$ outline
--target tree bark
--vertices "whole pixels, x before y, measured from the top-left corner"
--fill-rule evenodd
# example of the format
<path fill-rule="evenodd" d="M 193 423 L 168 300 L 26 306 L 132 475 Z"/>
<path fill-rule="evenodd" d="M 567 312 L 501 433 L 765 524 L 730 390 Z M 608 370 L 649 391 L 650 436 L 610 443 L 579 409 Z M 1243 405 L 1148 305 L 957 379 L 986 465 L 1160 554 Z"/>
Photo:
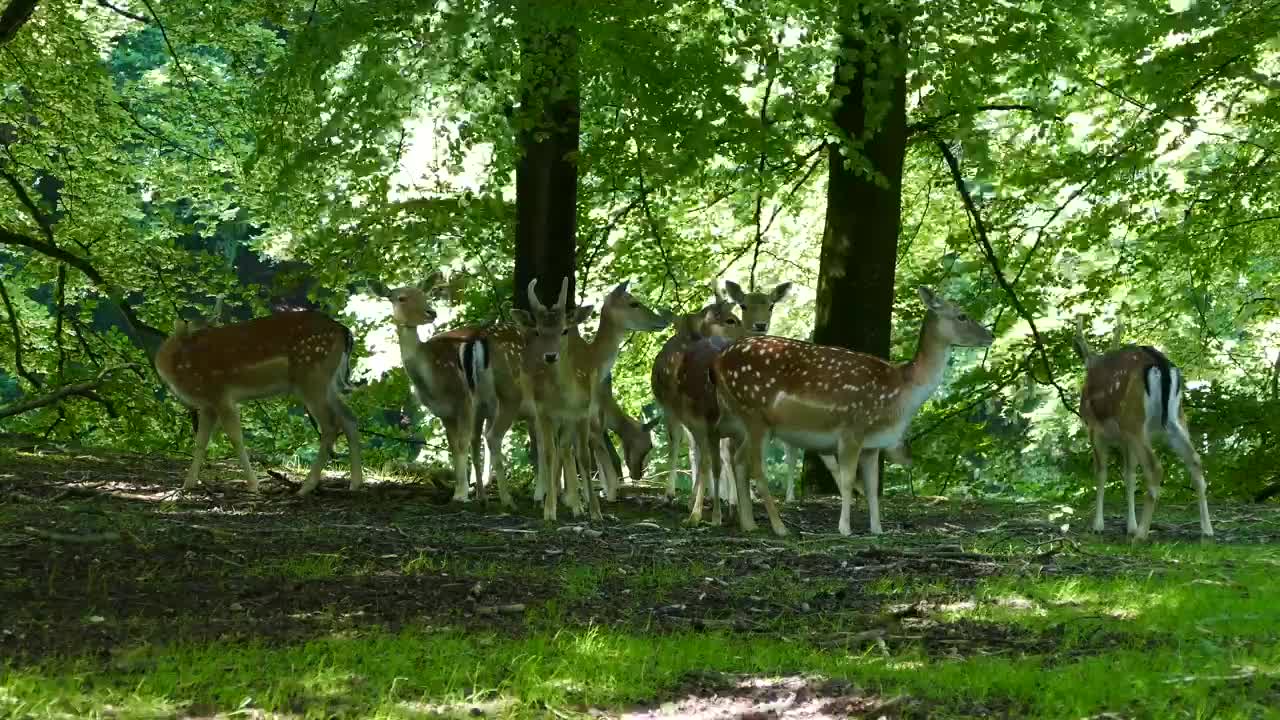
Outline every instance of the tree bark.
<path fill-rule="evenodd" d="M 10 0 L 0 15 L 0 46 L 4 45 L 13 39 L 21 28 L 32 16 L 39 0 Z"/>
<path fill-rule="evenodd" d="M 555 302 L 563 277 L 569 277 L 569 302 L 575 299 L 577 162 L 580 123 L 577 50 L 578 38 L 576 28 L 555 22 L 565 15 L 557 0 L 526 0 L 523 4 L 525 26 L 521 38 L 522 82 L 521 106 L 516 119 L 521 156 L 517 164 L 516 243 L 514 303 L 517 308 L 529 308 L 526 287 L 533 278 L 538 279 L 537 293 L 544 304 Z"/>
<path fill-rule="evenodd" d="M 814 341 L 889 358 L 897 247 L 900 224 L 902 175 L 907 140 L 904 29 L 905 20 L 885 8 L 882 15 L 859 14 L 848 21 L 841 35 L 842 55 L 835 68 L 832 88 L 838 102 L 833 119 L 846 139 L 828 150 L 829 171 L 828 200 L 817 290 Z M 806 453 L 804 483 L 807 492 L 835 492 L 835 482 L 815 454 Z M 847 140 L 860 144 L 860 152 L 850 147 Z"/>

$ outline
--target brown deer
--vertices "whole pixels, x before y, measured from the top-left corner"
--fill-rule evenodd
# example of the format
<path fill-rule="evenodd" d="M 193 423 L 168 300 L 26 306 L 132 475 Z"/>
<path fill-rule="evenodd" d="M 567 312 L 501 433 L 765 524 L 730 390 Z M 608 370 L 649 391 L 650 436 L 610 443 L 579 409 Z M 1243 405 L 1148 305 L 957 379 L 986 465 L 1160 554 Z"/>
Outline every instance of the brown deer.
<path fill-rule="evenodd" d="M 898 448 L 915 413 L 941 383 L 952 346 L 989 346 L 994 339 L 991 332 L 956 306 L 923 287 L 918 291 L 927 309 L 914 359 L 904 364 L 894 364 L 877 357 L 840 348 L 769 336 L 748 337 L 734 343 L 717 357 L 711 369 L 722 411 L 721 430 L 744 438 L 734 457 L 740 527 L 745 531 L 755 530 L 748 491 L 750 476 L 756 478 L 774 533 L 787 534 L 764 478 L 761 457 L 766 438 L 772 436 L 807 450 L 833 456 L 842 502 L 839 532 L 850 535 L 850 512 L 855 474 L 861 469 L 869 511 L 870 533 L 882 534 L 877 499 L 879 451 Z"/>
<path fill-rule="evenodd" d="M 437 314 L 431 306 L 428 293 L 433 283 L 427 281 L 417 286 L 400 287 L 388 290 L 379 283 L 369 283 L 372 289 L 390 302 L 403 366 L 419 401 L 444 424 L 455 480 L 453 501 L 466 502 L 469 497 L 468 469 L 473 465 L 479 500 L 483 504 L 488 499 L 484 484 L 491 470 L 479 466 L 479 446 L 473 444 L 496 405 L 490 363 L 490 344 L 485 332 L 475 328 L 461 328 L 437 334 L 425 341 L 419 340 L 418 327 L 434 322 Z M 500 500 L 505 506 L 514 507 L 502 476 L 499 485 Z M 489 466 L 496 462 L 490 447 Z"/>
<path fill-rule="evenodd" d="M 623 449 L 623 459 L 630 478 L 635 482 L 643 478 L 648 456 L 653 447 L 652 430 L 659 420 L 655 419 L 643 422 L 627 414 L 617 401 L 612 389 L 612 373 L 605 376 L 601 395 L 604 405 L 602 409 L 602 422 L 606 432 L 599 436 L 600 443 L 593 443 L 596 465 L 602 470 L 606 491 L 606 500 L 612 503 L 616 500 L 621 481 L 606 443 L 612 443 L 607 431 L 618 433 Z"/>
<path fill-rule="evenodd" d="M 1122 346 L 1100 355 L 1094 353 L 1085 335 L 1084 320 L 1079 318 L 1075 347 L 1087 366 L 1081 394 L 1080 413 L 1087 429 L 1092 447 L 1097 485 L 1096 511 L 1092 529 L 1100 534 L 1104 529 L 1104 493 L 1107 482 L 1107 450 L 1116 448 L 1123 459 L 1127 508 L 1126 532 L 1136 540 L 1146 539 L 1163 480 L 1163 469 L 1152 448 L 1152 436 L 1162 435 L 1185 465 L 1197 490 L 1201 535 L 1207 538 L 1213 535 L 1206 497 L 1206 487 L 1201 460 L 1191 441 L 1182 399 L 1184 389 L 1182 372 L 1159 350 L 1148 346 Z M 1147 481 L 1141 521 L 1137 519 L 1135 509 L 1136 464 L 1141 464 Z M 1118 330 L 1112 341 L 1118 344 Z"/>
<path fill-rule="evenodd" d="M 604 377 L 610 372 L 627 333 L 634 331 L 656 331 L 670 325 L 670 314 L 654 312 L 627 291 L 628 282 L 621 283 L 604 298 L 598 329 L 590 342 L 582 338 L 577 327 L 589 316 L 592 306 L 580 306 L 569 314 L 566 276 L 557 303 L 549 308 L 541 304 L 535 293 L 536 279 L 527 287 L 531 311 L 513 311 L 518 323 L 526 329 L 525 367 L 534 393 L 535 422 L 541 482 L 535 487 L 535 498 L 542 497 L 545 520 L 555 520 L 558 479 L 563 470 L 568 505 L 576 517 L 582 512 L 580 488 L 585 486 L 591 517 L 601 519 L 598 498 L 590 486 L 592 452 L 601 446 Z M 580 486 L 579 475 L 587 480 Z"/>
<path fill-rule="evenodd" d="M 244 401 L 288 394 L 299 396 L 320 429 L 320 448 L 298 495 L 307 495 L 318 485 L 322 469 L 329 460 L 339 429 L 346 435 L 350 454 L 350 488 L 355 491 L 362 483 L 361 451 L 356 422 L 340 395 L 340 388 L 347 383 L 353 338 L 348 328 L 316 310 L 281 313 L 233 324 L 195 329 L 180 320 L 173 333 L 158 349 L 155 365 L 159 376 L 181 402 L 197 411 L 198 420 L 192 464 L 183 490 L 190 490 L 197 484 L 211 435 L 221 424 L 238 456 L 248 490 L 256 492 L 259 485 L 243 441 L 238 405 Z"/>
<path fill-rule="evenodd" d="M 676 322 L 676 332 L 663 346 L 656 357 L 651 372 L 652 391 L 666 421 L 669 458 L 667 497 L 674 497 L 681 439 L 687 430 L 691 441 L 691 467 L 694 477 L 689 522 L 694 525 L 701 521 L 703 492 L 709 473 L 712 503 L 712 524 L 721 524 L 721 493 L 718 486 L 722 475 L 719 434 L 716 430 L 719 417 L 719 408 L 708 375 L 711 360 L 727 345 L 744 334 L 743 324 L 716 287 L 715 301 L 695 313 L 683 316 Z"/>

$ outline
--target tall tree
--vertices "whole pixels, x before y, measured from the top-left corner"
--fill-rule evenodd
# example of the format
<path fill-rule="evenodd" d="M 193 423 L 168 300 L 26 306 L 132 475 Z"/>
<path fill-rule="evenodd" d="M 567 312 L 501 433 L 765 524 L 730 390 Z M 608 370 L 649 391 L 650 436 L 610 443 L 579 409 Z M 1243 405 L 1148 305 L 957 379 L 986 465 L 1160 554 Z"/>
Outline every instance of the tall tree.
<path fill-rule="evenodd" d="M 523 3 L 521 43 L 521 103 L 515 119 L 520 152 L 516 174 L 516 244 L 514 302 L 516 307 L 529 308 L 525 288 L 532 279 L 538 278 L 539 292 L 544 302 L 554 301 L 563 277 L 569 277 L 569 302 L 575 298 L 576 239 L 579 132 L 578 33 L 572 19 L 572 8 L 557 0 L 527 0 Z"/>
<path fill-rule="evenodd" d="M 866 11 L 841 20 L 840 49 L 831 86 L 835 101 L 834 120 L 839 141 L 828 147 L 828 194 L 817 291 L 814 337 L 816 343 L 838 346 L 889 358 L 901 205 L 902 176 L 907 144 L 905 18 L 900 10 L 877 4 Z M 813 453 L 806 456 L 806 485 L 819 491 L 834 492 L 834 481 Z"/>

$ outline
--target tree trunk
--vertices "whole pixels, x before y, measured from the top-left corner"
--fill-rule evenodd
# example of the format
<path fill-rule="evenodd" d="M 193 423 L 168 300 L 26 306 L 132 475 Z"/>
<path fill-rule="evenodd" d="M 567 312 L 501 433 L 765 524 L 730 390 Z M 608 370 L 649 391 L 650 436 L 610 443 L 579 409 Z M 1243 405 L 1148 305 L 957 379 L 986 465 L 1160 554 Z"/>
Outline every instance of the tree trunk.
<path fill-rule="evenodd" d="M 905 20 L 885 8 L 880 16 L 861 14 L 850 20 L 841 36 L 843 53 L 836 65 L 832 88 L 839 101 L 833 119 L 848 139 L 861 142 L 860 158 L 844 143 L 829 147 L 828 200 L 817 290 L 814 342 L 848 348 L 885 358 L 889 357 L 897 246 L 900 224 L 902 174 L 906 147 L 906 63 L 902 34 Z M 835 482 L 815 454 L 806 453 L 804 483 L 807 492 L 835 492 Z M 854 168 L 845 164 L 852 154 Z M 867 61 L 876 62 L 869 71 Z"/>
<path fill-rule="evenodd" d="M 13 39 L 21 28 L 32 16 L 39 0 L 11 0 L 0 14 L 0 47 Z"/>
<path fill-rule="evenodd" d="M 552 24 L 557 16 L 563 17 L 563 11 L 556 6 L 557 0 L 527 0 L 523 3 L 525 25 L 521 40 L 523 90 L 516 120 L 521 156 L 517 164 L 516 243 L 514 302 L 517 308 L 528 308 L 526 289 L 530 281 L 537 277 L 539 298 L 547 305 L 555 301 L 563 278 L 569 277 L 569 302 L 575 300 L 577 155 L 579 146 L 578 33 L 570 26 Z"/>

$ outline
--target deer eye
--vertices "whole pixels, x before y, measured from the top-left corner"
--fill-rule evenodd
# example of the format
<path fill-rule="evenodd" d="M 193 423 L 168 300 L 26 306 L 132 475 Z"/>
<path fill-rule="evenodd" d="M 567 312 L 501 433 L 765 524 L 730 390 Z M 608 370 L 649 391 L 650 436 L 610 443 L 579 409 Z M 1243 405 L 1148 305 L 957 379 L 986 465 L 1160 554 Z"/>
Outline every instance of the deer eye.
<path fill-rule="evenodd" d="M 957 318 L 961 321 L 966 321 L 969 319 L 966 313 L 960 313 Z"/>
<path fill-rule="evenodd" d="M 567 335 L 569 331 L 569 328 L 565 328 L 561 330 L 561 335 Z"/>
<path fill-rule="evenodd" d="M 639 308 L 641 304 L 639 301 L 633 301 L 630 305 L 630 307 L 635 308 Z"/>
<path fill-rule="evenodd" d="M 725 320 L 726 324 L 731 326 L 737 324 L 738 321 L 734 318 L 729 318 Z"/>

